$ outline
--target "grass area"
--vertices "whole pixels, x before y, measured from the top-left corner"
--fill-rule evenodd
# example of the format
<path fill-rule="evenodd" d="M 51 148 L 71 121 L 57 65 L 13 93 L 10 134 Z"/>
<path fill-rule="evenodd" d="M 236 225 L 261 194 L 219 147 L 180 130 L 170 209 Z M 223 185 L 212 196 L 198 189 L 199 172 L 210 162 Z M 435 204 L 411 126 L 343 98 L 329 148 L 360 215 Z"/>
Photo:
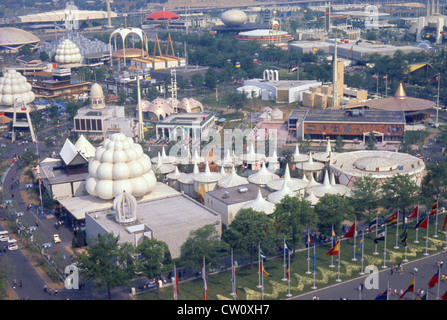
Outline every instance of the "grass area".
<path fill-rule="evenodd" d="M 289 292 L 293 295 L 299 295 L 312 291 L 313 281 L 313 274 L 307 274 L 308 269 L 313 270 L 313 251 L 311 247 L 309 265 L 308 264 L 308 250 L 304 249 L 296 252 L 294 259 L 291 258 L 290 276 L 291 280 Z M 264 300 L 270 300 L 285 299 L 288 292 L 288 282 L 281 280 L 284 276 L 284 260 L 282 256 L 267 260 L 264 264 L 266 271 L 272 276 L 264 277 Z M 316 265 L 315 284 L 318 289 L 337 283 L 338 273 L 338 256 L 333 256 L 333 263 L 336 267 L 329 267 L 332 257 L 324 255 L 330 250 L 330 245 L 316 246 Z M 238 294 L 237 300 L 261 300 L 261 289 L 257 287 L 259 283 L 258 266 L 257 261 L 252 269 L 248 266 L 237 268 L 236 283 Z M 362 267 L 362 255 L 360 251 L 357 261 L 352 261 L 356 252 L 357 254 L 360 237 L 356 238 L 356 249 L 352 238 L 340 242 L 340 279 L 344 281 L 358 277 Z M 222 272 L 209 274 L 207 284 L 209 300 L 232 300 L 231 269 Z M 411 221 L 408 225 L 408 238 L 406 259 L 410 261 L 424 257 L 426 250 L 426 229 L 420 229 L 418 233 L 418 243 L 413 243 L 416 238 L 415 223 Z M 381 271 L 384 264 L 384 241 L 379 241 L 377 245 L 377 254 L 372 254 L 375 250 L 374 238 L 375 232 L 370 235 L 365 235 L 364 245 L 363 268 L 369 265 L 374 265 Z M 396 228 L 388 228 L 386 246 L 386 259 L 385 264 L 389 269 L 393 262 L 397 263 L 402 262 L 405 266 L 405 250 L 403 244 L 398 240 L 399 249 L 394 249 L 396 242 Z M 203 300 L 203 279 L 198 279 L 179 283 L 179 300 Z M 446 236 L 444 231 L 438 231 L 438 238 L 433 237 L 434 231 L 434 216 L 430 221 L 427 253 L 433 254 L 444 250 Z M 147 300 L 173 300 L 173 289 L 171 285 L 159 289 L 159 294 L 155 291 L 138 295 L 136 299 Z M 444 219 L 444 215 L 438 215 L 438 229 L 441 230 Z M 399 237 L 402 232 L 402 226 L 399 226 Z"/>

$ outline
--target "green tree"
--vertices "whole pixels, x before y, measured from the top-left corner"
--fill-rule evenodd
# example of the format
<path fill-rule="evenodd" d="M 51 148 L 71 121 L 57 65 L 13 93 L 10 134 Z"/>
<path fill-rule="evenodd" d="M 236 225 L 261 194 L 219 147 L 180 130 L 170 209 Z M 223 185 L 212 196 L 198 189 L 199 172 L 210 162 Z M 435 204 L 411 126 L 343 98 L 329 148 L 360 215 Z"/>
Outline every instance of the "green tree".
<path fill-rule="evenodd" d="M 317 221 L 317 217 L 312 207 L 310 202 L 301 197 L 295 197 L 285 196 L 276 206 L 273 216 L 277 230 L 291 237 L 292 257 L 294 257 L 296 245 L 300 242 L 301 238 L 300 236 L 305 229 L 316 225 Z"/>
<path fill-rule="evenodd" d="M 185 242 L 181 247 L 181 255 L 183 263 L 188 267 L 200 265 L 205 257 L 207 262 L 213 264 L 217 264 L 219 257 L 228 252 L 228 246 L 226 242 L 221 241 L 219 233 L 216 230 L 215 226 L 211 225 L 206 225 L 194 231 L 193 231 Z"/>
<path fill-rule="evenodd" d="M 236 109 L 238 113 L 241 109 L 242 109 L 247 101 L 247 98 L 245 94 L 243 94 L 236 92 L 229 92 L 224 95 L 223 99 L 227 105 L 228 105 L 232 108 Z"/>
<path fill-rule="evenodd" d="M 128 246 L 120 247 L 118 242 L 118 238 L 110 234 L 105 234 L 89 239 L 89 245 L 84 253 L 79 254 L 75 259 L 81 276 L 84 280 L 91 281 L 95 281 L 98 288 L 107 289 L 107 294 L 109 301 L 111 298 L 111 289 L 127 283 L 129 279 L 133 276 L 133 269 L 129 264 L 129 256 L 132 252 L 132 248 Z"/>
<path fill-rule="evenodd" d="M 26 167 L 29 166 L 33 166 L 37 165 L 37 160 L 38 162 L 39 157 L 35 152 L 29 149 L 26 151 L 25 151 L 18 162 L 17 169 L 21 169 Z"/>
<path fill-rule="evenodd" d="M 152 238 L 150 239 L 146 239 L 135 249 L 140 256 L 138 267 L 138 270 L 143 272 L 145 276 L 150 278 L 159 277 L 163 271 L 163 267 L 169 265 L 171 262 L 171 255 L 168 247 L 166 243 Z"/>
<path fill-rule="evenodd" d="M 406 209 L 413 206 L 418 203 L 419 197 L 420 197 L 421 189 L 412 179 L 408 174 L 403 175 L 395 175 L 387 179 L 382 186 L 382 195 L 381 200 L 382 206 L 388 209 L 397 208 L 401 210 L 401 214 L 402 220 L 404 220 Z"/>
<path fill-rule="evenodd" d="M 338 152 L 342 152 L 343 150 L 343 146 L 344 148 L 345 143 L 342 137 L 340 135 L 336 138 L 335 145 L 335 151 Z"/>
<path fill-rule="evenodd" d="M 366 218 L 369 219 L 376 214 L 378 208 L 380 203 L 381 187 L 377 179 L 375 179 L 368 175 L 361 177 L 357 178 L 357 180 L 353 182 L 349 198 L 348 198 L 358 214 L 366 214 Z"/>
<path fill-rule="evenodd" d="M 260 244 L 263 251 L 267 253 L 273 249 L 274 240 L 273 221 L 263 213 L 258 212 L 251 209 L 242 209 L 231 223 L 228 229 L 224 230 L 222 237 L 227 244 L 236 251 L 242 254 L 248 254 L 250 258 L 251 268 L 253 268 L 253 258 L 257 256 L 258 244 Z"/>
<path fill-rule="evenodd" d="M 347 220 L 353 220 L 354 216 L 354 208 L 350 205 L 349 200 L 341 196 L 333 194 L 326 194 L 320 198 L 318 202 L 314 208 L 315 212 L 318 216 L 318 229 L 322 232 L 326 234 L 330 234 L 330 231 L 334 226 L 334 230 L 339 229 L 342 221 Z"/>

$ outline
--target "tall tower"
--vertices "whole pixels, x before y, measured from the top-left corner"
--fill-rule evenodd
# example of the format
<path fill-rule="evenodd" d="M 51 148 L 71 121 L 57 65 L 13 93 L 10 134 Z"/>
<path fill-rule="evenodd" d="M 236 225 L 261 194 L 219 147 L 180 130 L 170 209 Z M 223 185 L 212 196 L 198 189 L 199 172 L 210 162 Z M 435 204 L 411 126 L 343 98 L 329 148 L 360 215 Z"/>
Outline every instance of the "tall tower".
<path fill-rule="evenodd" d="M 138 118 L 137 137 L 139 142 L 143 141 L 144 139 L 144 131 L 143 124 L 142 107 L 141 98 L 140 79 L 140 74 L 138 71 L 137 76 L 137 93 L 138 113 Z"/>
<path fill-rule="evenodd" d="M 331 21 L 330 23 L 331 15 L 331 10 L 330 1 L 327 8 L 326 7 L 325 18 L 325 28 L 326 32 L 330 32 L 331 30 Z"/>
<path fill-rule="evenodd" d="M 106 0 L 107 4 L 107 11 L 108 23 L 108 27 L 112 27 L 111 18 L 111 8 L 110 4 L 113 3 L 113 0 Z"/>
<path fill-rule="evenodd" d="M 332 105 L 335 109 L 338 105 L 338 65 L 337 46 L 337 38 L 335 38 L 334 52 L 333 59 L 333 102 L 332 100 L 333 105 Z"/>
<path fill-rule="evenodd" d="M 174 104 L 175 104 L 174 108 L 174 112 L 176 113 L 178 112 L 177 103 L 175 102 L 177 99 L 177 85 L 176 74 L 176 70 L 175 68 L 171 68 L 171 96 Z"/>

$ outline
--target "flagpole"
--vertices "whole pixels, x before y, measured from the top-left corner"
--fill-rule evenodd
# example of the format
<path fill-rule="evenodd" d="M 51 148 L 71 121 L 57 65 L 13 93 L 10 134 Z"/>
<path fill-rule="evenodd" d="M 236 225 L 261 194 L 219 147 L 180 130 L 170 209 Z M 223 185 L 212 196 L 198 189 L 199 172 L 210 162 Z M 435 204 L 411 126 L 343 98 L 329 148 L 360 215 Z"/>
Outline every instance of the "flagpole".
<path fill-rule="evenodd" d="M 231 291 L 230 295 L 233 296 L 235 300 L 236 298 L 236 291 L 235 268 L 234 262 L 233 249 L 231 249 L 232 273 L 232 293 Z"/>
<path fill-rule="evenodd" d="M 174 293 L 173 291 L 174 296 L 174 300 L 177 300 L 177 283 L 176 278 L 177 280 L 177 276 L 175 264 L 174 262 L 174 277 L 171 278 L 171 279 L 173 283 Z"/>
<path fill-rule="evenodd" d="M 356 231 L 355 229 L 354 232 L 354 245 L 353 243 L 354 255 L 352 261 L 357 261 L 356 256 Z M 354 226 L 356 230 L 356 220 L 355 218 L 354 225 Z"/>
<path fill-rule="evenodd" d="M 333 225 L 332 226 L 331 241 L 332 248 L 334 246 L 333 237 L 334 234 Z M 333 263 L 333 255 L 331 255 L 331 264 L 328 266 L 331 268 L 335 267 Z"/>
<path fill-rule="evenodd" d="M 308 230 L 307 240 L 308 254 L 308 259 L 307 257 L 308 263 L 308 271 L 307 269 L 306 274 L 310 274 L 311 273 L 310 270 L 310 243 L 309 239 L 310 241 L 309 228 Z"/>
<path fill-rule="evenodd" d="M 286 295 L 287 297 L 291 297 L 292 296 L 290 292 L 290 285 L 291 281 L 290 276 L 290 252 L 288 252 L 288 266 L 289 268 L 287 276 L 288 278 L 288 293 Z"/>
<path fill-rule="evenodd" d="M 318 289 L 317 288 L 315 284 L 316 267 L 315 264 L 316 264 L 315 253 L 315 244 L 314 242 L 313 251 L 314 251 L 313 254 L 313 287 L 310 288 L 314 289 Z"/>
<path fill-rule="evenodd" d="M 285 241 L 285 237 L 284 235 L 283 252 L 284 250 L 283 255 L 283 263 L 284 271 L 284 275 L 282 279 L 282 281 L 287 281 L 286 274 L 286 248 Z"/>
<path fill-rule="evenodd" d="M 387 76 L 386 74 L 385 82 L 386 86 L 385 91 L 385 98 L 387 98 Z"/>
<path fill-rule="evenodd" d="M 438 282 L 437 295 L 436 300 L 439 300 L 440 299 L 439 295 L 440 287 L 440 283 L 442 276 L 442 262 L 441 262 L 438 267 L 439 272 L 438 273 Z"/>
<path fill-rule="evenodd" d="M 387 268 L 386 263 L 385 265 L 386 257 L 386 246 L 387 230 L 387 226 L 385 222 L 385 230 L 384 245 L 384 260 L 383 258 L 384 263 L 382 267 L 383 268 Z"/>
<path fill-rule="evenodd" d="M 336 280 L 336 282 L 341 282 L 342 280 L 340 278 L 340 265 L 341 255 L 340 257 L 341 249 L 341 241 L 339 240 L 341 240 L 339 237 L 338 248 L 338 276 Z"/>
<path fill-rule="evenodd" d="M 205 256 L 203 256 L 202 273 L 202 278 L 204 282 L 203 293 L 204 300 L 207 300 L 207 293 L 206 276 L 206 271 Z"/>
<path fill-rule="evenodd" d="M 436 208 L 435 224 L 435 231 L 433 237 L 437 238 L 438 237 L 437 233 L 438 217 L 438 190 L 437 192 Z"/>
<path fill-rule="evenodd" d="M 399 235 L 399 223 L 400 209 L 397 210 L 396 228 L 396 244 L 394 248 L 397 249 L 399 249 L 398 241 Z"/>
<path fill-rule="evenodd" d="M 376 214 L 376 237 L 377 239 L 378 231 L 379 224 L 378 221 L 378 214 Z M 375 243 L 375 249 L 373 253 L 373 255 L 378 255 L 377 248 L 377 243 Z"/>
<path fill-rule="evenodd" d="M 364 233 L 362 230 L 362 250 L 361 267 L 361 272 L 358 274 L 363 275 L 365 274 L 363 270 L 364 270 Z"/>
<path fill-rule="evenodd" d="M 427 218 L 427 226 L 426 241 L 426 250 L 424 254 L 425 256 L 429 255 L 427 251 L 428 251 L 428 241 L 429 225 L 429 219 L 430 217 L 428 213 Z"/>
<path fill-rule="evenodd" d="M 261 260 L 260 247 L 260 243 L 258 243 L 258 270 L 259 274 L 258 279 L 259 277 L 258 286 L 256 287 L 260 288 L 262 287 L 261 282 L 261 275 L 262 271 Z"/>
<path fill-rule="evenodd" d="M 418 238 L 418 229 L 420 228 L 416 228 L 416 237 L 414 241 L 414 243 L 419 243 Z M 419 204 L 418 206 L 417 216 L 416 225 L 417 225 L 419 221 Z"/>

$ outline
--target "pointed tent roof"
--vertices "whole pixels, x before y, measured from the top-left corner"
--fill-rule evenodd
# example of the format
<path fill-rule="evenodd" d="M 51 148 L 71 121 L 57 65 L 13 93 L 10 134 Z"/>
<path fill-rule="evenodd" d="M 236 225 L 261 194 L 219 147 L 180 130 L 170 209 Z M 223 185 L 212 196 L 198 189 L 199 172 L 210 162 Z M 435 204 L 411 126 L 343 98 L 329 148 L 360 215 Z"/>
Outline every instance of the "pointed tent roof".
<path fill-rule="evenodd" d="M 165 174 L 170 173 L 175 171 L 175 165 L 168 163 L 163 163 L 162 157 L 160 156 L 160 152 L 158 152 L 157 163 L 155 169 L 155 173 L 161 174 Z"/>
<path fill-rule="evenodd" d="M 337 184 L 332 185 L 330 182 L 329 174 L 327 170 L 326 171 L 323 183 L 322 185 L 312 187 L 311 191 L 315 194 L 316 197 L 320 198 L 326 194 L 337 194 L 343 196 L 346 194 L 348 188 L 346 186 Z"/>
<path fill-rule="evenodd" d="M 221 188 L 227 188 L 247 184 L 248 182 L 247 178 L 239 176 L 236 172 L 235 168 L 233 166 L 230 174 L 225 176 L 225 177 L 218 181 L 218 186 Z"/>
<path fill-rule="evenodd" d="M 258 212 L 262 212 L 269 215 L 273 213 L 275 209 L 275 204 L 264 199 L 261 193 L 261 191 L 259 188 L 257 198 L 252 201 L 246 204 L 241 208 L 245 209 L 250 208 Z"/>
<path fill-rule="evenodd" d="M 192 173 L 184 173 L 184 174 L 179 176 L 177 180 L 182 184 L 193 184 L 194 182 L 194 181 L 193 177 L 198 174 L 200 173 L 199 167 L 198 166 L 196 162 L 194 162 L 193 171 Z"/>
<path fill-rule="evenodd" d="M 88 161 L 86 157 L 79 151 L 71 141 L 67 138 L 60 152 L 60 156 L 62 160 L 67 166 L 72 165 L 86 164 Z"/>
<path fill-rule="evenodd" d="M 312 190 L 310 190 L 310 192 L 308 196 L 304 198 L 308 201 L 311 202 L 311 205 L 314 206 L 319 202 L 319 198 L 315 196 Z"/>
<path fill-rule="evenodd" d="M 300 154 L 299 147 L 297 143 L 295 150 L 295 153 L 293 155 L 293 163 L 296 163 L 308 161 L 309 156 L 306 154 Z"/>
<path fill-rule="evenodd" d="M 270 181 L 274 179 L 278 179 L 280 177 L 267 169 L 264 162 L 262 162 L 261 167 L 261 168 L 257 173 L 253 174 L 248 177 L 248 181 L 251 183 L 259 185 L 265 185 Z"/>
<path fill-rule="evenodd" d="M 311 172 L 323 170 L 324 164 L 320 162 L 317 162 L 313 161 L 313 159 L 312 152 L 309 152 L 309 157 L 307 162 L 303 162 L 301 165 L 301 169 L 305 171 L 311 171 Z"/>
<path fill-rule="evenodd" d="M 177 166 L 175 166 L 175 168 L 174 172 L 169 173 L 166 177 L 169 179 L 173 180 L 177 180 L 180 176 L 185 174 L 186 173 L 179 172 L 179 170 Z"/>
<path fill-rule="evenodd" d="M 316 161 L 327 163 L 330 159 L 332 155 L 339 154 L 337 153 L 332 151 L 330 139 L 327 139 L 327 146 L 325 151 L 323 152 L 319 152 L 314 154 L 313 157 Z"/>
<path fill-rule="evenodd" d="M 87 158 L 94 157 L 96 152 L 96 149 L 88 140 L 82 133 L 76 142 L 75 145 L 75 147 Z"/>
<path fill-rule="evenodd" d="M 178 160 L 178 158 L 177 157 L 169 156 L 166 153 L 165 148 L 163 145 L 161 156 L 159 152 L 158 155 L 158 157 L 155 157 L 151 159 L 153 163 L 158 163 L 159 159 L 157 158 L 161 158 L 162 163 L 165 164 L 176 164 Z"/>
<path fill-rule="evenodd" d="M 250 147 L 248 150 L 246 154 L 242 154 L 240 158 L 240 159 L 249 163 L 252 162 L 262 161 L 266 159 L 265 155 L 257 153 L 255 153 L 255 150 L 253 142 L 251 142 Z"/>
<path fill-rule="evenodd" d="M 281 189 L 277 191 L 273 192 L 269 194 L 267 200 L 275 204 L 280 203 L 283 198 L 287 195 L 291 196 L 295 196 L 296 194 L 297 193 L 290 189 L 286 183 L 284 183 Z"/>
<path fill-rule="evenodd" d="M 286 166 L 284 177 L 282 178 L 272 180 L 267 183 L 267 187 L 273 190 L 279 190 L 284 186 L 282 185 L 287 184 L 290 189 L 294 191 L 297 191 L 305 188 L 306 186 L 306 182 L 300 179 L 292 178 L 291 178 L 288 163 Z"/>
<path fill-rule="evenodd" d="M 234 150 L 233 152 L 233 156 L 230 152 L 230 148 L 229 150 L 228 148 L 225 156 L 222 160 L 221 158 L 216 160 L 216 164 L 219 166 L 224 167 L 229 167 L 231 168 L 234 164 L 234 166 L 238 166 L 242 164 L 242 161 L 235 156 L 234 155 Z"/>
<path fill-rule="evenodd" d="M 208 162 L 206 160 L 205 171 L 194 175 L 193 178 L 195 182 L 207 183 L 216 182 L 221 178 L 221 174 L 216 172 L 211 172 L 209 166 Z"/>

